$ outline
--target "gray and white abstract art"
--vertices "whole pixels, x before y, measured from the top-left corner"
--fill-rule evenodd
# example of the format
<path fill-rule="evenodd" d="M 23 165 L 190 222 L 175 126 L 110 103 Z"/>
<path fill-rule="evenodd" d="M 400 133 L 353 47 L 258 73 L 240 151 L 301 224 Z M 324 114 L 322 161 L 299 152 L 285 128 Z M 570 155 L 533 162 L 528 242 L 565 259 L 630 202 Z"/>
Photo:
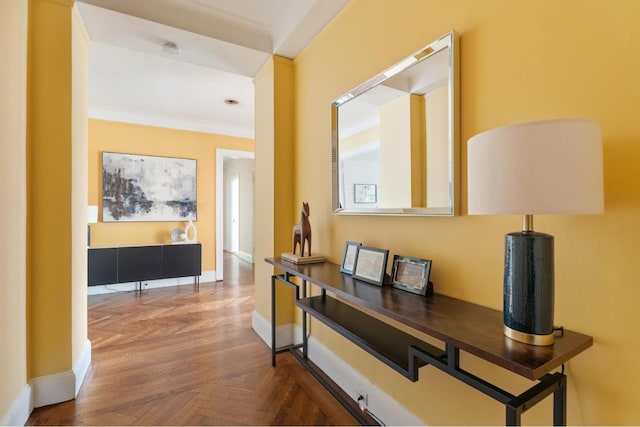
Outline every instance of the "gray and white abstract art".
<path fill-rule="evenodd" d="M 103 222 L 128 221 L 181 221 L 196 220 L 196 201 L 197 161 L 193 159 L 163 157 L 103 152 L 102 161 L 102 186 Z"/>

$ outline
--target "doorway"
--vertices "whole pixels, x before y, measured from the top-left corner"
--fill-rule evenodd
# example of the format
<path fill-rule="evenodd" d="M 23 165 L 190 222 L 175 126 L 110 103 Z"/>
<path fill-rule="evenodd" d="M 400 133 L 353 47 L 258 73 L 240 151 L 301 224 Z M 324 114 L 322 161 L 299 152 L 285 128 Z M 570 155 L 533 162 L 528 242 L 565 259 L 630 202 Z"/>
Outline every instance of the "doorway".
<path fill-rule="evenodd" d="M 216 280 L 224 280 L 224 266 L 223 259 L 225 250 L 246 261 L 253 263 L 254 240 L 253 175 L 253 161 L 255 156 L 253 152 L 223 149 L 216 149 L 216 248 L 215 252 L 216 260 Z"/>

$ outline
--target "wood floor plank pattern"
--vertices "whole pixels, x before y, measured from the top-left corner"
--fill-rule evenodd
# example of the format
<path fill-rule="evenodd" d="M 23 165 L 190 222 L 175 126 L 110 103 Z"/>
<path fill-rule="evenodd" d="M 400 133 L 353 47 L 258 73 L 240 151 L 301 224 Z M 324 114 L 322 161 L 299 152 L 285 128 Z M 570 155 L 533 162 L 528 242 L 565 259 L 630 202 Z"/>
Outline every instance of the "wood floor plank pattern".
<path fill-rule="evenodd" d="M 92 343 L 92 362 L 78 397 L 74 400 L 34 410 L 26 425 L 356 425 L 357 421 L 290 355 L 285 353 L 278 356 L 278 367 L 271 367 L 271 350 L 250 327 L 253 308 L 253 273 L 250 265 L 231 256 L 225 255 L 225 281 L 200 284 L 199 292 L 188 286 L 142 290 L 142 294 L 121 292 L 89 297 L 88 323 L 89 337 Z"/>

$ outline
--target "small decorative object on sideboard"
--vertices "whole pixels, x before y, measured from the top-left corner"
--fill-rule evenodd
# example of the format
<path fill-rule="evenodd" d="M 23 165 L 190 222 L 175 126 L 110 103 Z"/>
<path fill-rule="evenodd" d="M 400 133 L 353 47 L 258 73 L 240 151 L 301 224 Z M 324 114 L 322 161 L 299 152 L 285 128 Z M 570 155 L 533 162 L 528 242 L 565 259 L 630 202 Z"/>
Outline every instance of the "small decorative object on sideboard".
<path fill-rule="evenodd" d="M 303 202 L 300 215 L 300 222 L 293 226 L 292 235 L 292 253 L 283 253 L 281 256 L 284 260 L 298 264 L 317 263 L 326 261 L 325 260 L 324 256 L 312 256 L 311 249 L 311 227 L 309 219 L 310 213 L 309 203 Z M 300 255 L 296 255 L 296 247 L 300 246 Z M 305 257 L 305 244 L 306 244 L 308 253 Z"/>
<path fill-rule="evenodd" d="M 175 228 L 171 233 L 171 239 L 173 244 L 176 244 L 183 243 L 186 237 L 185 231 L 183 229 L 179 228 Z"/>
<path fill-rule="evenodd" d="M 349 241 L 347 241 L 345 245 L 340 271 L 343 273 L 352 274 L 354 270 L 356 258 L 357 258 L 358 250 L 361 247 L 361 243 Z"/>
<path fill-rule="evenodd" d="M 433 294 L 433 285 L 429 280 L 431 265 L 432 261 L 430 260 L 404 256 L 394 255 L 391 280 L 393 287 L 399 289 L 425 296 Z"/>
<path fill-rule="evenodd" d="M 384 285 L 386 269 L 389 250 L 362 246 L 358 251 L 352 276 L 356 279 L 380 286 Z"/>
<path fill-rule="evenodd" d="M 190 219 L 187 225 L 184 230 L 185 238 L 184 237 L 185 242 L 193 243 L 197 241 L 197 230 L 195 226 L 192 221 Z"/>
<path fill-rule="evenodd" d="M 305 242 L 308 248 L 308 255 L 311 256 L 311 239 L 312 235 L 311 230 L 311 226 L 308 218 L 310 215 L 310 209 L 308 203 L 304 202 L 303 201 L 300 218 L 300 222 L 293 226 L 292 235 L 292 253 L 296 254 L 296 247 L 300 246 L 301 257 L 302 255 L 304 258 L 305 248 Z"/>

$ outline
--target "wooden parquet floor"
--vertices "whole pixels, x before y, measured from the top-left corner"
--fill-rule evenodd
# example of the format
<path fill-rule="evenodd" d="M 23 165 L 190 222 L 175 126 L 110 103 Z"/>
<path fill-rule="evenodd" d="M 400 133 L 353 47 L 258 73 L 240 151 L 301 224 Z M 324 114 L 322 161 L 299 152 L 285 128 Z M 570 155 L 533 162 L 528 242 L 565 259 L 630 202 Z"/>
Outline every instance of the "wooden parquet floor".
<path fill-rule="evenodd" d="M 26 425 L 356 425 L 357 421 L 288 353 L 279 354 L 277 367 L 271 367 L 270 349 L 250 327 L 253 308 L 253 272 L 249 264 L 227 255 L 225 259 L 225 281 L 201 284 L 198 292 L 190 286 L 182 286 L 144 290 L 140 296 L 136 292 L 89 296 L 89 338 L 92 343 L 92 363 L 79 394 L 75 400 L 35 409 Z"/>

